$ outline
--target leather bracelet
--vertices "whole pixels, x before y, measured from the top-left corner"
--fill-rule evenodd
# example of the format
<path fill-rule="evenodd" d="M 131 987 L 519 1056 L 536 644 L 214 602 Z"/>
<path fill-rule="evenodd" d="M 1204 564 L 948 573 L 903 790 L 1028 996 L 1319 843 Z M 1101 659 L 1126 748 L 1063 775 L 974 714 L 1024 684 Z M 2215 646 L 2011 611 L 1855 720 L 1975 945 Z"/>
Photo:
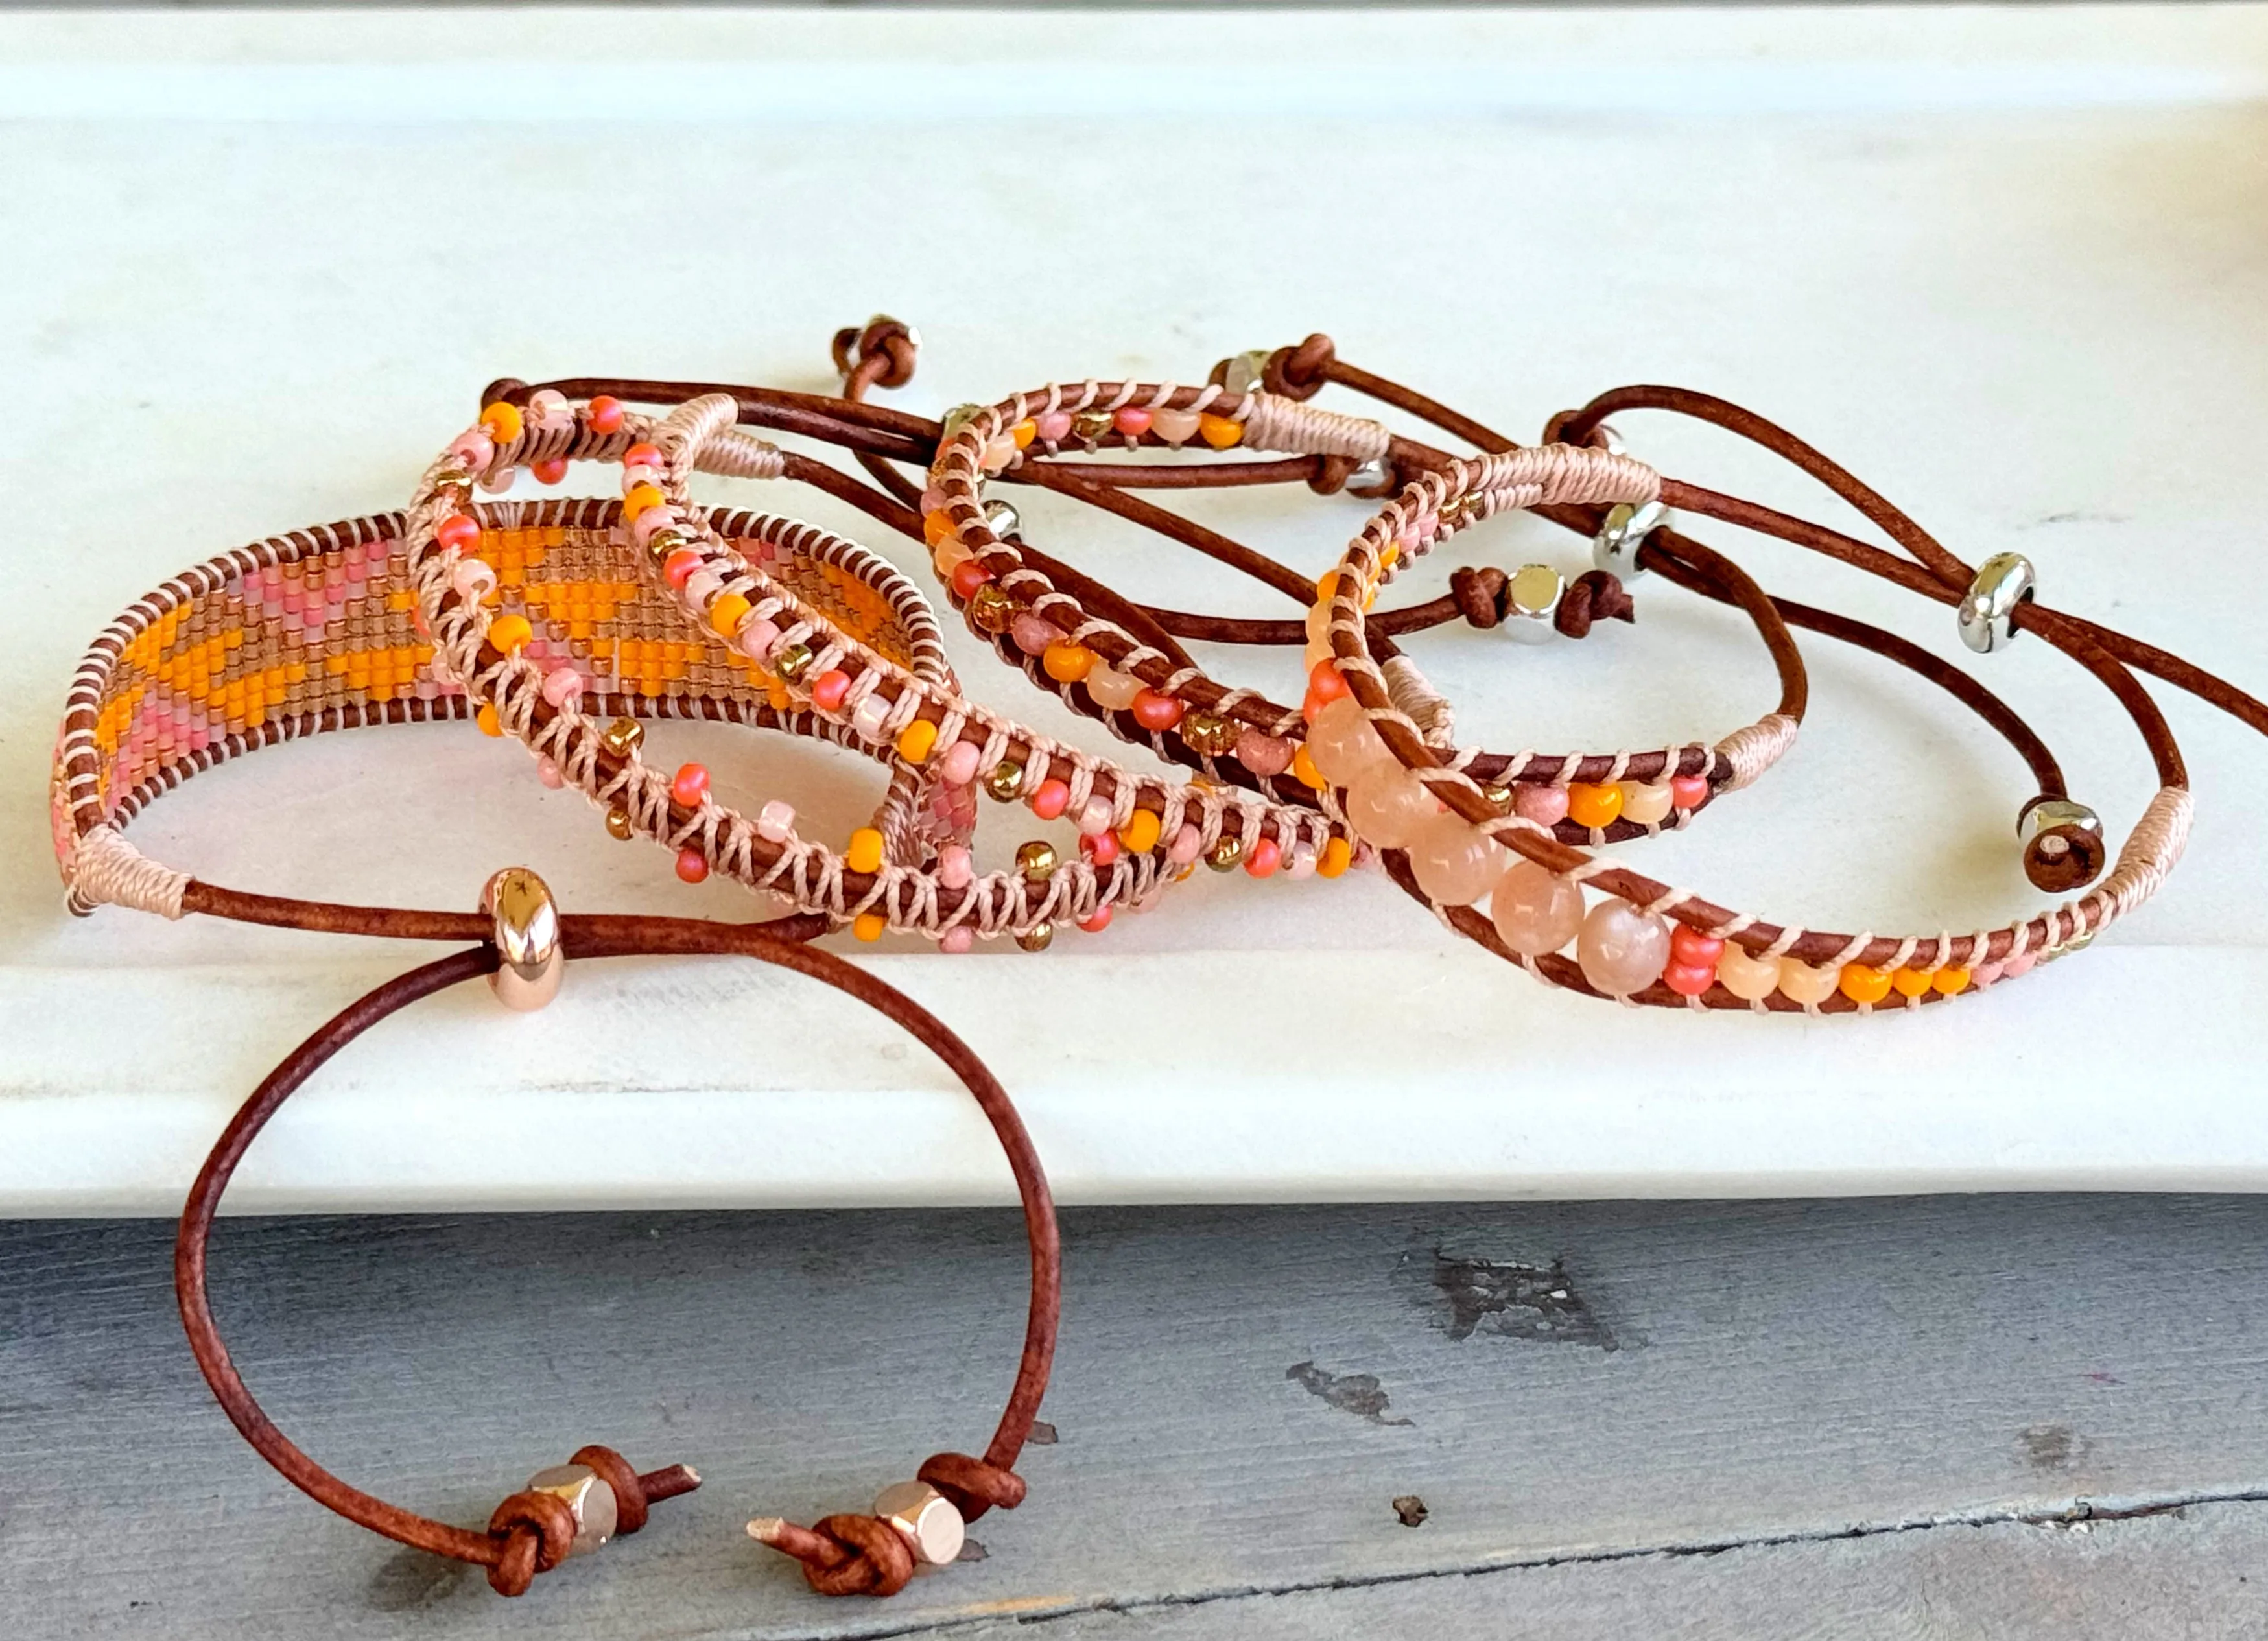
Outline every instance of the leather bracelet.
<path fill-rule="evenodd" d="M 402 974 L 349 1006 L 308 1038 L 265 1078 L 221 1133 L 191 1189 L 180 1220 L 173 1268 L 181 1316 L 197 1364 L 232 1424 L 268 1464 L 327 1509 L 409 1547 L 486 1567 L 490 1586 L 505 1596 L 525 1593 L 536 1575 L 644 1526 L 650 1505 L 697 1488 L 699 1475 L 681 1464 L 641 1474 L 611 1448 L 588 1445 L 502 1502 L 482 1531 L 457 1528 L 373 1498 L 328 1471 L 282 1433 L 245 1386 L 219 1334 L 205 1291 L 210 1226 L 232 1173 L 266 1123 L 306 1079 L 372 1026 L 420 998 L 484 974 L 509 1004 L 525 1008 L 547 1003 L 570 959 L 708 953 L 745 956 L 812 977 L 877 1010 L 932 1050 L 974 1096 L 1001 1143 L 1017 1181 L 1030 1251 L 1031 1286 L 1020 1367 L 999 1424 L 982 1457 L 940 1452 L 919 1466 L 917 1481 L 885 1489 L 871 1514 L 835 1514 L 806 1528 L 770 1516 L 749 1523 L 750 1536 L 799 1560 L 810 1586 L 821 1593 L 889 1595 L 903 1586 L 921 1564 L 950 1562 L 959 1551 L 962 1523 L 994 1507 L 1014 1508 L 1027 1490 L 1013 1468 L 1047 1388 L 1060 1306 L 1060 1249 L 1054 1210 L 1043 1169 L 1012 1101 L 981 1059 L 946 1026 L 905 995 L 836 956 L 738 925 L 668 918 L 561 917 L 535 874 L 516 868 L 495 875 L 483 894 L 484 943 Z"/>
<path fill-rule="evenodd" d="M 1557 506 L 1635 505 L 1696 493 L 1636 460 L 1588 446 L 1550 445 L 1480 459 L 1422 475 L 1364 526 L 1340 563 L 1342 585 L 1327 604 L 1336 666 L 1309 731 L 1315 760 L 1353 811 L 1392 816 L 1398 832 L 1370 839 L 1388 850 L 1410 842 L 1415 858 L 1388 857 L 1388 869 L 1405 879 L 1432 877 L 1425 896 L 1462 931 L 1555 984 L 1634 1003 L 1686 1007 L 1867 1012 L 1895 995 L 1909 1007 L 2013 976 L 2080 946 L 2150 895 L 2180 857 L 2192 807 L 2177 751 L 2155 705 L 2085 637 L 2057 629 L 2052 639 L 2117 690 L 2152 753 L 2162 784 L 2108 878 L 2082 898 L 2021 924 L 1977 934 L 1898 938 L 1823 933 L 1742 916 L 1561 843 L 1531 823 L 1498 814 L 1471 781 L 1445 764 L 1396 710 L 1365 648 L 1356 589 L 1366 589 L 1447 534 L 1498 511 Z M 1588 883 L 1609 897 L 1586 912 L 1580 892 Z M 1493 920 L 1472 909 L 1484 892 L 1491 894 Z M 1526 858 L 1504 870 L 1498 844 Z M 1572 940 L 1577 959 L 1559 954 Z"/>
<path fill-rule="evenodd" d="M 710 463 L 750 471 L 749 451 L 731 428 L 736 401 L 714 394 L 694 399 L 664 423 L 635 416 L 594 429 L 587 408 L 549 434 L 505 401 L 483 414 L 512 435 L 500 444 L 476 431 L 460 438 L 427 475 L 408 518 L 409 570 L 447 673 L 463 681 L 497 726 L 549 759 L 564 777 L 606 806 L 617 835 L 642 834 L 753 887 L 770 889 L 870 938 L 892 927 L 918 931 L 962 950 L 977 936 L 1012 933 L 1028 950 L 1045 947 L 1059 918 L 1099 932 L 1117 904 L 1141 905 L 1202 857 L 1219 870 L 1243 862 L 1329 870 L 1334 861 L 1329 822 L 1315 813 L 1130 776 L 916 677 L 772 582 L 752 558 L 733 553 L 677 488 L 686 473 Z M 526 651 L 537 637 L 532 622 L 495 620 L 475 594 L 486 582 L 460 557 L 479 534 L 468 512 L 470 492 L 500 466 L 636 453 L 622 509 L 640 558 L 691 592 L 710 644 L 724 646 L 777 701 L 809 700 L 880 757 L 939 763 L 948 787 L 962 786 L 982 769 L 987 791 L 1005 800 L 1022 797 L 1046 818 L 1071 809 L 1089 845 L 1088 859 L 1064 863 L 1046 843 L 1027 843 L 1012 872 L 975 874 L 963 859 L 931 869 L 822 847 L 795 836 L 791 824 L 749 819 L 715 801 L 697 765 L 668 778 L 644 767 L 637 746 L 609 746 L 581 711 L 574 679 L 562 688 Z M 824 538 L 808 526 L 774 519 L 752 533 L 760 548 Z M 706 564 L 692 548 L 696 536 L 712 550 Z"/>

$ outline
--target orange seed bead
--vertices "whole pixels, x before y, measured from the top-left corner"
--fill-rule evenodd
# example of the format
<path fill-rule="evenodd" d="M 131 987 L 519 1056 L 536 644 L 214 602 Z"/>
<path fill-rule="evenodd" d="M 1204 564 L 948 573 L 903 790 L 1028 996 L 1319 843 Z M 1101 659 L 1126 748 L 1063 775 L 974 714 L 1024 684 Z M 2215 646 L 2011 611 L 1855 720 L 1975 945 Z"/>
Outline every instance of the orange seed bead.
<path fill-rule="evenodd" d="M 718 634 L 728 638 L 737 632 L 741 622 L 748 614 L 752 605 L 747 598 L 736 592 L 727 592 L 719 594 L 710 606 L 708 614 L 711 624 Z"/>
<path fill-rule="evenodd" d="M 1892 971 L 1890 978 L 1892 987 L 1903 997 L 1919 997 L 1932 989 L 1933 977 L 1931 972 L 1902 966 Z"/>
<path fill-rule="evenodd" d="M 1932 976 L 1932 987 L 1942 996 L 1955 996 L 1968 989 L 1971 980 L 1971 971 L 1966 968 L 1947 968 L 1935 970 Z"/>
<path fill-rule="evenodd" d="M 1019 450 L 1027 448 L 1034 442 L 1037 431 L 1035 421 L 1027 418 L 1014 424 L 1010 431 L 1015 445 Z"/>
<path fill-rule="evenodd" d="M 477 725 L 482 733 L 491 737 L 500 737 L 503 732 L 496 710 L 492 704 L 483 703 L 478 710 L 475 716 Z"/>
<path fill-rule="evenodd" d="M 1064 642 L 1050 643 L 1042 653 L 1042 662 L 1043 669 L 1051 681 L 1064 683 L 1076 683 L 1085 679 L 1093 669 L 1096 659 L 1095 653 L 1083 645 Z"/>
<path fill-rule="evenodd" d="M 851 834 L 846 851 L 846 864 L 851 871 L 870 874 L 877 871 L 881 865 L 884 852 L 883 835 L 874 828 L 860 828 Z"/>
<path fill-rule="evenodd" d="M 665 499 L 662 492 L 654 484 L 640 483 L 632 487 L 624 496 L 621 509 L 621 518 L 625 526 L 634 523 L 639 515 L 651 507 L 662 504 Z"/>
<path fill-rule="evenodd" d="M 504 614 L 495 619 L 490 625 L 488 635 L 490 644 L 501 653 L 508 656 L 515 653 L 533 637 L 532 626 L 526 618 L 515 613 Z"/>
<path fill-rule="evenodd" d="M 1351 844 L 1344 836 L 1333 836 L 1328 840 L 1317 862 L 1316 875 L 1328 879 L 1335 879 L 1344 874 L 1351 864 L 1352 855 Z"/>
<path fill-rule="evenodd" d="M 899 756 L 908 763 L 919 764 L 926 761 L 934 748 L 939 734 L 939 725 L 925 719 L 917 718 L 905 728 L 897 740 L 896 749 Z"/>
<path fill-rule="evenodd" d="M 940 508 L 924 515 L 923 524 L 924 541 L 932 550 L 955 534 L 954 523 L 946 510 Z"/>
<path fill-rule="evenodd" d="M 1227 449 L 1240 443 L 1244 436 L 1244 426 L 1241 422 L 1204 412 L 1199 418 L 1199 434 L 1207 445 L 1217 450 Z"/>
<path fill-rule="evenodd" d="M 1158 814 L 1146 809 L 1137 808 L 1125 826 L 1118 831 L 1119 841 L 1125 850 L 1136 853 L 1145 853 L 1155 848 L 1161 834 L 1161 822 Z"/>
<path fill-rule="evenodd" d="M 1316 769 L 1313 762 L 1307 747 L 1303 742 L 1295 748 L 1292 768 L 1296 777 L 1313 790 L 1322 791 L 1329 787 L 1329 783 Z"/>
<path fill-rule="evenodd" d="M 1891 976 L 1888 971 L 1852 962 L 1842 968 L 1837 987 L 1852 1002 L 1866 1004 L 1880 1003 L 1887 997 L 1891 988 Z"/>
<path fill-rule="evenodd" d="M 1574 783 L 1567 787 L 1569 817 L 1586 828 L 1603 828 L 1620 817 L 1624 804 L 1624 794 L 1619 784 L 1599 785 Z"/>
<path fill-rule="evenodd" d="M 880 914 L 870 912 L 859 915 L 853 922 L 853 932 L 856 938 L 864 942 L 878 941 L 887 928 L 887 919 Z"/>
<path fill-rule="evenodd" d="M 498 443 L 510 443 L 519 437 L 524 426 L 522 415 L 518 407 L 505 401 L 497 401 L 484 408 L 479 418 L 481 424 L 489 429 L 492 438 Z"/>

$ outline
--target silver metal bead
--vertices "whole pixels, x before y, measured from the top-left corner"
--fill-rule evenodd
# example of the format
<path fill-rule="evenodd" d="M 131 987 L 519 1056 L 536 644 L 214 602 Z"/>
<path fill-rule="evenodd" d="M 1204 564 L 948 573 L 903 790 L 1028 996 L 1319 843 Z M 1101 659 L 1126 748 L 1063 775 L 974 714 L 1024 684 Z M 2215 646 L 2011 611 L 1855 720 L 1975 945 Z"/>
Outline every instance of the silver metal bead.
<path fill-rule="evenodd" d="M 1668 522 L 1669 511 L 1658 500 L 1639 504 L 1620 504 L 1609 510 L 1594 542 L 1594 563 L 1596 568 L 1614 574 L 1626 584 L 1646 573 L 1638 562 L 1638 553 L 1649 534 Z"/>
<path fill-rule="evenodd" d="M 2109 850 L 2100 817 L 2088 806 L 2066 798 L 2042 798 L 2027 806 L 2018 820 L 2018 832 L 2027 878 L 2036 887 L 2049 893 L 2069 894 L 2094 881 L 2108 861 Z"/>
<path fill-rule="evenodd" d="M 2026 845 L 2053 829 L 2073 825 L 2099 837 L 2104 830 L 2099 815 L 2086 805 L 2066 798 L 2044 798 L 2029 805 L 2018 822 L 2018 835 Z"/>
<path fill-rule="evenodd" d="M 567 1554 L 571 1556 L 593 1553 L 610 1541 L 617 1530 L 618 1502 L 611 1486 L 587 1466 L 569 1464 L 548 1468 L 530 1478 L 525 1490 L 550 1494 L 565 1500 L 574 1516 L 578 1531 Z"/>
<path fill-rule="evenodd" d="M 928 1565 L 948 1565 L 959 1556 L 965 1542 L 965 1522 L 956 1506 L 929 1483 L 915 1481 L 896 1483 L 884 1489 L 875 1498 L 872 1514 L 887 1521 L 904 1536 L 917 1562 Z"/>
<path fill-rule="evenodd" d="M 1264 391 L 1264 378 L 1271 350 L 1248 350 L 1233 356 L 1225 362 L 1222 385 L 1226 392 L 1234 394 Z"/>
<path fill-rule="evenodd" d="M 1541 644 L 1557 637 L 1556 617 L 1565 590 L 1565 579 L 1556 569 L 1544 564 L 1528 564 L 1513 572 L 1505 585 L 1505 609 L 1502 630 L 1519 642 Z"/>
<path fill-rule="evenodd" d="M 1963 643 L 1975 652 L 1988 653 L 2007 646 L 2017 636 L 2014 618 L 2018 606 L 2031 600 L 2036 592 L 2036 574 L 2032 563 L 2020 553 L 1998 554 L 1984 561 L 1956 609 L 1957 628 Z"/>
<path fill-rule="evenodd" d="M 983 510 L 986 522 L 995 536 L 1004 539 L 1018 536 L 1020 529 L 1020 516 L 1016 508 L 1006 500 L 994 499 L 984 502 Z"/>
<path fill-rule="evenodd" d="M 531 870 L 515 865 L 492 874 L 482 891 L 481 908 L 492 922 L 492 939 L 499 956 L 498 968 L 488 977 L 492 989 L 504 1006 L 521 1012 L 542 1009 L 557 993 L 564 968 L 556 905 L 545 882 Z"/>
<path fill-rule="evenodd" d="M 1344 488 L 1359 497 L 1383 494 L 1392 485 L 1395 476 L 1394 468 L 1382 458 L 1372 458 L 1360 462 L 1347 475 Z"/>

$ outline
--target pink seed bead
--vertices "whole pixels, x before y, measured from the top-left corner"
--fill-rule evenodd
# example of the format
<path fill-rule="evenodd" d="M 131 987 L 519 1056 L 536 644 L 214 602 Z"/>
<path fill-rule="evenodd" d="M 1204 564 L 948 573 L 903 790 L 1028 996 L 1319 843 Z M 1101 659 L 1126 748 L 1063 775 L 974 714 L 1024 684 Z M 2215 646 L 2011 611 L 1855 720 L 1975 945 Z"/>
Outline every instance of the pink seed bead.
<path fill-rule="evenodd" d="M 937 867 L 939 881 L 945 888 L 954 890 L 964 888 L 973 880 L 973 870 L 970 854 L 967 848 L 957 843 L 946 845 L 939 851 Z"/>
<path fill-rule="evenodd" d="M 948 749 L 939 765 L 940 779 L 950 787 L 967 787 L 976 775 L 980 756 L 980 748 L 974 741 L 958 740 Z"/>
<path fill-rule="evenodd" d="M 974 934 L 967 924 L 961 924 L 947 931 L 939 938 L 940 951 L 949 954 L 965 954 L 972 949 L 974 943 Z"/>
<path fill-rule="evenodd" d="M 571 413 L 563 394 L 554 389 L 541 389 L 531 394 L 526 408 L 528 417 L 540 428 L 550 430 L 571 423 Z"/>
<path fill-rule="evenodd" d="M 1568 792 L 1565 787 L 1516 783 L 1513 803 L 1514 812 L 1521 817 L 1546 827 L 1555 826 L 1567 816 L 1569 806 Z"/>
<path fill-rule="evenodd" d="M 1256 879 L 1263 879 L 1272 876 L 1282 864 L 1281 848 L 1275 840 L 1263 837 L 1256 842 L 1245 856 L 1244 868 L 1248 874 Z"/>
<path fill-rule="evenodd" d="M 1035 815 L 1043 820 L 1059 819 L 1067 806 L 1070 794 L 1069 785 L 1060 779 L 1050 778 L 1042 782 L 1031 796 L 1030 806 Z"/>
<path fill-rule="evenodd" d="M 1105 903 L 1098 906 L 1090 916 L 1079 922 L 1077 927 L 1084 932 L 1094 934 L 1103 932 L 1110 924 L 1114 910 L 1110 904 Z"/>
<path fill-rule="evenodd" d="M 468 469 L 477 472 L 486 469 L 494 460 L 496 452 L 493 441 L 484 433 L 476 430 L 471 430 L 459 436 L 449 447 L 449 453 Z"/>
<path fill-rule="evenodd" d="M 1044 413 L 1035 419 L 1037 437 L 1043 441 L 1059 442 L 1067 438 L 1071 432 L 1072 418 L 1070 413 L 1058 410 Z"/>
<path fill-rule="evenodd" d="M 829 669 L 811 681 L 810 690 L 813 703 L 821 710 L 832 712 L 840 708 L 850 688 L 851 681 L 848 674 L 838 669 Z"/>
<path fill-rule="evenodd" d="M 673 801 L 682 807 L 697 808 L 709 792 L 710 775 L 704 765 L 696 762 L 688 762 L 681 766 L 672 780 L 670 792 Z"/>
<path fill-rule="evenodd" d="M 1201 847 L 1201 834 L 1195 825 L 1184 825 L 1176 835 L 1168 850 L 1168 860 L 1178 866 L 1196 862 Z"/>
<path fill-rule="evenodd" d="M 1699 808 L 1709 798 L 1709 783 L 1704 776 L 1675 776 L 1670 782 L 1675 808 L 1690 810 Z"/>
<path fill-rule="evenodd" d="M 932 485 L 923 491 L 919 504 L 919 511 L 925 519 L 928 514 L 941 510 L 946 504 L 946 497 L 941 490 Z"/>
<path fill-rule="evenodd" d="M 682 880 L 689 884 L 696 884 L 704 880 L 711 871 L 707 860 L 698 849 L 688 847 L 680 850 L 675 862 L 676 875 Z"/>
<path fill-rule="evenodd" d="M 1114 811 L 1109 802 L 1098 797 L 1091 797 L 1083 806 L 1077 819 L 1077 828 L 1083 836 L 1097 836 L 1110 831 Z"/>
<path fill-rule="evenodd" d="M 703 567 L 702 556 L 691 548 L 681 548 L 669 554 L 662 566 L 665 577 L 672 589 L 682 592 L 690 578 Z"/>
<path fill-rule="evenodd" d="M 2036 964 L 2036 953 L 2029 950 L 2007 957 L 1999 966 L 2000 977 L 2008 979 L 2020 978 L 2029 972 Z"/>
<path fill-rule="evenodd" d="M 585 687 L 583 677 L 572 666 L 560 666 L 548 674 L 542 685 L 542 695 L 547 703 L 556 709 L 563 707 L 571 700 L 579 697 Z"/>
<path fill-rule="evenodd" d="M 766 618 L 755 618 L 743 623 L 737 636 L 736 642 L 742 653 L 759 662 L 769 660 L 780 641 L 782 634 L 777 623 Z"/>
<path fill-rule="evenodd" d="M 622 482 L 622 493 L 627 496 L 630 490 L 640 485 L 652 485 L 658 488 L 663 482 L 663 476 L 657 468 L 646 466 L 635 466 L 624 467 Z"/>
<path fill-rule="evenodd" d="M 638 515 L 630 526 L 630 534 L 635 544 L 643 549 L 653 534 L 666 526 L 673 526 L 679 523 L 681 516 L 674 505 L 664 504 L 648 507 Z"/>
<path fill-rule="evenodd" d="M 563 786 L 564 777 L 557 763 L 550 758 L 545 757 L 539 760 L 537 771 L 539 779 L 543 785 L 553 790 L 558 790 Z M 421 698 L 431 698 L 423 696 L 421 687 Z"/>
<path fill-rule="evenodd" d="M 1062 636 L 1060 629 L 1042 617 L 1024 611 L 1014 617 L 1011 628 L 1011 636 L 1017 648 L 1027 656 L 1039 657 Z"/>
<path fill-rule="evenodd" d="M 1234 749 L 1235 758 L 1256 776 L 1271 779 L 1289 768 L 1295 754 L 1294 744 L 1285 739 L 1270 735 L 1249 725 L 1241 728 Z"/>
<path fill-rule="evenodd" d="M 760 836 L 774 843 L 784 843 L 792 835 L 796 813 L 792 806 L 782 800 L 773 799 L 766 802 L 759 812 L 756 820 L 756 829 Z"/>
<path fill-rule="evenodd" d="M 1149 430 L 1152 422 L 1152 414 L 1148 408 L 1136 406 L 1124 406 L 1113 413 L 1114 426 L 1120 433 L 1138 438 Z"/>
<path fill-rule="evenodd" d="M 451 579 L 453 587 L 461 598 L 476 602 L 485 598 L 497 585 L 497 575 L 493 569 L 480 558 L 461 559 L 453 569 Z M 288 593 L 284 602 L 286 608 L 292 607 Z"/>
<path fill-rule="evenodd" d="M 517 468 L 506 465 L 483 475 L 476 482 L 481 491 L 490 494 L 504 494 L 512 489 L 516 478 Z"/>
<path fill-rule="evenodd" d="M 1117 860 L 1122 851 L 1121 842 L 1116 833 L 1107 830 L 1098 834 L 1081 834 L 1079 842 L 1080 850 L 1092 864 L 1100 867 L 1108 866 Z"/>

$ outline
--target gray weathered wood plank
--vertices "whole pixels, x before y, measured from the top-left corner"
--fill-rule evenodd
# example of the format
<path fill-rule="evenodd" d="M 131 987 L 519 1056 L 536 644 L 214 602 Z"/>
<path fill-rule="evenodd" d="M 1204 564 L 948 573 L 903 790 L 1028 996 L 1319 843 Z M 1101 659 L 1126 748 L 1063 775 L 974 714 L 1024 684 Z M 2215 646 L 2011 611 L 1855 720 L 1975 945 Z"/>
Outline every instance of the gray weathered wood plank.
<path fill-rule="evenodd" d="M 2259 1547 L 2257 1513 L 2224 1500 L 2268 1495 L 2262 1293 L 2268 1288 L 2268 1202 L 2247 1198 L 1993 1197 L 1783 1203 L 1086 1211 L 1066 1216 L 1070 1281 L 1060 1370 L 1046 1410 L 1062 1440 L 1027 1454 L 1032 1503 L 976 1527 L 990 1555 L 883 1602 L 824 1603 L 739 1534 L 747 1513 L 853 1508 L 939 1447 L 981 1445 L 1005 1388 L 1018 1329 L 1022 1259 L 1012 1216 L 989 1211 L 231 1221 L 217 1238 L 216 1299 L 246 1375 L 288 1431 L 354 1482 L 448 1519 L 476 1522 L 528 1470 L 600 1439 L 645 1464 L 692 1461 L 709 1481 L 641 1535 L 503 1603 L 479 1579 L 347 1527 L 291 1491 L 241 1446 L 196 1377 L 171 1311 L 167 1226 L 144 1221 L 0 1226 L 0 1606 L 34 1636 L 869 1635 L 1116 1607 L 1079 1626 L 1246 1634 L 1288 1612 L 1310 1633 L 1400 1633 L 1455 1613 L 1643 1612 L 1698 1634 L 1765 1633 L 1764 1590 L 1786 1590 L 1792 1629 L 1878 1587 L 1962 1589 L 1986 1635 L 2023 1583 L 2062 1578 L 2062 1529 L 1994 1523 L 2058 1520 L 2090 1507 L 2193 1507 L 2188 1519 L 2088 1537 L 2142 1564 L 2228 1569 Z M 2176 1602 L 2124 1623 L 2124 1635 L 2205 1634 Z M 1399 1496 L 1425 1500 L 1422 1527 L 1396 1520 Z"/>

